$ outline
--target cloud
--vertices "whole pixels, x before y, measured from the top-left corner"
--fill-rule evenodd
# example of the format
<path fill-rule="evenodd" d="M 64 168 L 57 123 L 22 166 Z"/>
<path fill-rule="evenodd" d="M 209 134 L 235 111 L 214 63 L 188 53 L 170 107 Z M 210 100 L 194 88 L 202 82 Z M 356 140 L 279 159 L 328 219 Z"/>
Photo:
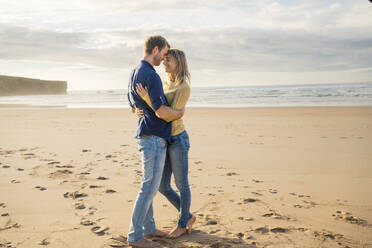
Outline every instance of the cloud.
<path fill-rule="evenodd" d="M 167 10 L 176 9 L 183 10 L 210 9 L 220 9 L 243 8 L 248 7 L 257 2 L 257 0 L 218 0 L 167 0 L 160 1 L 146 0 L 136 1 L 138 0 L 129 0 L 125 1 L 117 0 L 109 0 L 105 1 L 95 0 L 89 0 L 98 6 L 103 7 L 118 9 L 126 11 L 140 11 Z"/>
<path fill-rule="evenodd" d="M 212 28 L 196 28 L 185 30 L 176 30 L 168 28 L 108 30 L 89 32 L 58 32 L 47 30 L 33 30 L 23 27 L 18 27 L 2 24 L 0 28 L 0 55 L 2 59 L 14 60 L 19 59 L 79 63 L 110 68 L 127 68 L 137 63 L 142 56 L 144 39 L 150 34 L 162 34 L 170 41 L 171 45 L 185 50 L 190 64 L 195 69 L 242 71 L 307 71 L 346 70 L 360 68 L 372 67 L 372 36 L 360 39 L 346 36 L 339 39 L 339 34 L 334 37 L 301 30 L 266 30 L 260 29 L 216 27 Z M 343 33 L 348 31 L 343 29 L 334 30 L 335 33 Z"/>
<path fill-rule="evenodd" d="M 141 59 L 144 39 L 150 34 L 163 34 L 172 45 L 186 51 L 190 67 L 194 70 L 225 71 L 319 71 L 352 70 L 372 67 L 372 32 L 372 24 L 369 20 L 372 5 L 367 1 L 344 1 L 336 3 L 328 0 L 300 1 L 295 4 L 286 4 L 280 1 L 235 0 L 231 1 L 204 0 L 200 1 L 192 0 L 187 1 L 169 0 L 159 2 L 130 0 L 126 1 L 112 0 L 104 1 L 92 0 L 72 1 L 67 9 L 64 4 L 42 0 L 34 0 L 34 5 L 26 6 L 16 1 L 4 2 L 0 15 L 5 14 L 7 21 L 0 24 L 0 59 L 5 60 L 18 60 L 51 61 L 69 63 L 78 63 L 105 68 L 131 68 Z M 64 21 L 71 20 L 68 24 L 61 24 L 55 28 L 36 28 L 26 22 L 20 26 L 13 23 L 12 18 L 27 18 L 36 17 L 45 21 L 44 14 Z M 124 19 L 129 21 L 133 18 L 144 18 L 140 15 L 136 17 L 136 11 L 153 11 L 140 25 L 122 25 Z M 85 22 L 92 23 L 85 31 L 75 31 L 80 24 L 75 21 L 80 13 L 85 13 Z M 191 25 L 187 27 L 176 25 L 184 19 L 188 21 L 205 18 L 209 21 L 203 25 Z M 178 20 L 173 17 L 159 19 L 159 13 L 172 12 L 167 10 L 180 10 Z M 95 16 L 98 12 L 100 17 L 107 15 L 113 20 L 108 21 L 114 26 L 109 28 L 98 26 L 103 21 Z M 254 13 L 248 14 L 240 10 L 255 9 Z M 127 13 L 125 15 L 111 16 L 111 12 Z M 198 16 L 194 15 L 195 8 L 199 9 Z M 218 16 L 225 7 L 224 16 Z"/>

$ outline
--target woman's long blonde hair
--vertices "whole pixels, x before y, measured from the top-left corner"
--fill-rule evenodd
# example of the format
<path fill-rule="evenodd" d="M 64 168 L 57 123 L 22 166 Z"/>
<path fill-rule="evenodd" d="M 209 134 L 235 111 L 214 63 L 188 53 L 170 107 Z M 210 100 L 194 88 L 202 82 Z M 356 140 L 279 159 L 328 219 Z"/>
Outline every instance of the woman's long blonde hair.
<path fill-rule="evenodd" d="M 168 57 L 169 55 L 171 56 L 176 60 L 177 64 L 176 72 L 174 76 L 174 79 L 170 72 L 168 74 L 169 81 L 176 82 L 177 84 L 186 83 L 190 84 L 190 74 L 188 70 L 187 62 L 185 53 L 181 50 L 177 49 L 169 49 L 168 52 Z"/>

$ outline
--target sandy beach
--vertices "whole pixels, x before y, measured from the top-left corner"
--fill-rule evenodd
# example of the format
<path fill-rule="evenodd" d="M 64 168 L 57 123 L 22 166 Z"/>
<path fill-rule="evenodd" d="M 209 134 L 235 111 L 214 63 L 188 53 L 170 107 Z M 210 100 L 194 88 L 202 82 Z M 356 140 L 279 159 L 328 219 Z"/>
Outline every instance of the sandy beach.
<path fill-rule="evenodd" d="M 175 240 L 165 239 L 154 239 L 166 247 L 372 247 L 372 107 L 289 107 L 285 108 L 209 108 L 188 108 L 184 116 L 185 125 L 190 137 L 189 177 L 192 191 L 192 212 L 198 217 L 192 233 Z M 137 119 L 128 109 L 21 109 L 8 107 L 0 108 L 0 247 L 28 248 L 33 247 L 128 247 L 114 239 L 127 234 L 132 208 L 140 185 L 141 175 L 141 162 L 134 135 Z M 169 230 L 176 226 L 177 212 L 159 192 L 154 201 L 155 218 L 158 228 Z"/>

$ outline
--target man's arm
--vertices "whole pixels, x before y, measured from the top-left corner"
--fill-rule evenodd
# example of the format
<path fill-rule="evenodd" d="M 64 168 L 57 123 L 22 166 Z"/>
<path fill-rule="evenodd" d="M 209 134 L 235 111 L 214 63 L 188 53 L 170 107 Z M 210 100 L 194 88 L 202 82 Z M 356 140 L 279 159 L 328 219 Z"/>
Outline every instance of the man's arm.
<path fill-rule="evenodd" d="M 165 105 L 161 105 L 155 112 L 156 116 L 168 122 L 176 120 L 182 118 L 183 114 L 184 116 L 185 109 L 186 108 L 184 108 L 180 110 L 175 110 Z"/>
<path fill-rule="evenodd" d="M 151 80 L 151 83 L 147 85 L 148 89 L 148 93 L 150 98 L 152 107 L 157 117 L 164 120 L 168 122 L 171 121 L 178 119 L 182 117 L 184 113 L 184 109 L 182 110 L 175 110 L 167 106 L 167 101 L 164 95 L 162 84 L 160 77 L 155 73 L 154 72 L 149 80 Z"/>
<path fill-rule="evenodd" d="M 136 88 L 137 94 L 139 94 L 144 101 L 153 109 L 157 117 L 167 122 L 170 122 L 174 120 L 178 119 L 182 117 L 184 113 L 184 108 L 180 110 L 175 110 L 165 105 L 162 105 L 155 111 L 150 99 L 147 88 L 143 88 L 141 84 L 137 84 Z"/>

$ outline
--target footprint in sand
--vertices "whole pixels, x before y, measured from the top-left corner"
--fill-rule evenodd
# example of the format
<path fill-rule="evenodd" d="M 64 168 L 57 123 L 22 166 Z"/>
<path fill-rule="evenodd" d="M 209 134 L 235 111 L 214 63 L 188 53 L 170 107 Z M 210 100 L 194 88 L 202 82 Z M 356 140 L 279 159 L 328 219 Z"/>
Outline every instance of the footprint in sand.
<path fill-rule="evenodd" d="M 104 186 L 93 185 L 90 185 L 89 188 L 100 188 Z"/>
<path fill-rule="evenodd" d="M 98 209 L 97 208 L 92 206 L 93 207 L 89 207 L 90 213 L 89 211 L 89 215 L 91 215 L 95 214 L 95 213 Z"/>
<path fill-rule="evenodd" d="M 82 152 L 85 152 L 83 153 L 87 152 L 91 152 L 91 150 L 89 149 L 82 149 Z"/>
<path fill-rule="evenodd" d="M 9 248 L 16 248 L 16 246 L 14 246 L 13 247 L 12 242 L 4 240 L 1 240 L 0 243 L 0 247 Z"/>
<path fill-rule="evenodd" d="M 244 204 L 251 203 L 259 201 L 259 199 L 251 198 L 245 198 L 247 199 L 243 199 L 243 202 Z"/>
<path fill-rule="evenodd" d="M 354 224 L 355 224 L 366 227 L 372 227 L 372 225 L 368 224 L 369 223 L 365 220 L 353 215 L 352 213 L 348 212 L 346 212 L 338 210 L 335 214 L 331 215 L 333 216 L 337 219 L 342 220 L 349 223 Z"/>
<path fill-rule="evenodd" d="M 70 174 L 72 174 L 74 173 L 70 170 L 64 169 L 66 170 L 58 170 L 54 172 L 49 173 L 49 178 L 55 178 L 66 177 Z"/>
<path fill-rule="evenodd" d="M 221 231 L 221 229 L 215 229 L 217 230 L 213 230 L 208 233 L 210 234 L 214 234 Z"/>
<path fill-rule="evenodd" d="M 101 176 L 97 177 L 97 180 L 108 180 L 108 178 L 106 177 Z"/>
<path fill-rule="evenodd" d="M 263 234 L 267 234 L 269 231 L 270 230 L 266 227 L 258 227 L 260 228 L 256 228 L 254 231 L 257 233 Z"/>
<path fill-rule="evenodd" d="M 1 214 L 2 217 L 6 217 L 9 216 L 9 213 L 5 213 Z M 1 246 L 0 245 L 0 247 L 1 247 Z"/>
<path fill-rule="evenodd" d="M 74 168 L 74 166 L 70 165 L 62 165 L 64 166 L 57 165 L 56 168 Z"/>
<path fill-rule="evenodd" d="M 81 225 L 86 226 L 90 226 L 95 224 L 95 222 L 85 219 L 82 219 L 80 223 Z"/>
<path fill-rule="evenodd" d="M 12 166 L 7 165 L 3 165 L 2 168 L 10 168 Z"/>
<path fill-rule="evenodd" d="M 287 220 L 287 221 L 291 220 L 291 218 L 286 216 L 282 216 L 281 214 L 274 212 L 269 212 L 271 213 L 267 213 L 261 216 L 266 217 L 271 217 L 275 219 L 283 220 Z"/>
<path fill-rule="evenodd" d="M 239 174 L 234 172 L 230 172 L 225 175 L 230 176 L 239 175 Z"/>
<path fill-rule="evenodd" d="M 89 175 L 91 173 L 89 172 L 82 172 L 77 175 Z"/>
<path fill-rule="evenodd" d="M 60 164 L 60 162 L 54 161 L 50 162 L 47 164 L 50 165 Z"/>
<path fill-rule="evenodd" d="M 17 228 L 17 229 L 21 227 L 21 225 L 17 223 L 11 224 L 9 224 L 9 221 L 5 227 L 0 227 L 0 231 L 7 230 L 13 228 Z"/>
<path fill-rule="evenodd" d="M 70 198 L 75 199 L 79 198 L 86 197 L 89 195 L 85 193 L 81 193 L 77 191 L 71 193 L 69 192 L 64 193 L 63 197 L 64 196 L 66 198 Z"/>
<path fill-rule="evenodd" d="M 273 194 L 277 194 L 277 190 L 275 189 L 269 189 L 269 192 Z"/>
<path fill-rule="evenodd" d="M 110 247 L 117 248 L 124 248 L 128 247 L 127 244 L 127 238 L 121 235 L 122 236 L 112 237 L 108 240 L 106 241 L 108 246 Z"/>
<path fill-rule="evenodd" d="M 290 230 L 286 228 L 278 227 L 270 229 L 271 232 L 276 233 L 286 233 L 290 232 Z"/>
<path fill-rule="evenodd" d="M 317 203 L 313 201 L 309 201 L 303 200 L 304 203 L 309 205 L 306 206 L 306 208 L 309 208 L 314 207 L 318 205 Z"/>
<path fill-rule="evenodd" d="M 24 169 L 22 168 L 17 168 L 18 171 L 24 171 Z"/>
<path fill-rule="evenodd" d="M 50 243 L 47 239 L 43 239 L 40 243 L 37 244 L 42 245 L 46 246 L 50 244 Z"/>
<path fill-rule="evenodd" d="M 26 153 L 22 155 L 26 156 L 35 156 L 35 154 L 33 153 Z"/>
<path fill-rule="evenodd" d="M 253 179 L 251 180 L 255 183 L 262 183 L 263 181 L 255 179 Z"/>
<path fill-rule="evenodd" d="M 109 194 L 112 193 L 116 193 L 116 191 L 112 189 L 108 189 L 104 192 Z"/>
<path fill-rule="evenodd" d="M 314 231 L 313 234 L 314 236 L 323 240 L 330 239 L 335 240 L 339 240 L 343 238 L 344 236 L 341 234 L 335 234 L 329 231 L 323 230 L 325 231 Z"/>
<path fill-rule="evenodd" d="M 78 203 L 75 203 L 75 209 L 77 209 L 81 210 L 86 208 L 84 204 L 85 203 L 80 202 L 76 202 Z"/>
<path fill-rule="evenodd" d="M 216 225 L 219 223 L 215 220 L 210 220 L 206 222 L 206 225 Z"/>
<path fill-rule="evenodd" d="M 12 179 L 14 180 L 11 180 L 11 183 L 16 184 L 20 183 L 20 181 L 16 180 Z"/>
<path fill-rule="evenodd" d="M 47 188 L 40 186 L 35 186 L 36 189 L 37 187 L 40 191 L 44 191 L 48 189 Z"/>
<path fill-rule="evenodd" d="M 105 235 L 110 228 L 106 227 L 107 228 L 103 228 L 99 226 L 94 226 L 96 227 L 91 228 L 91 231 L 96 234 L 96 235 L 101 236 Z"/>
<path fill-rule="evenodd" d="M 235 234 L 236 237 L 240 239 L 242 239 L 244 237 L 244 233 L 238 232 L 240 233 Z"/>
<path fill-rule="evenodd" d="M 205 221 L 205 225 L 217 225 L 218 223 L 218 218 L 212 217 L 208 215 L 204 217 Z M 203 218 L 204 215 L 200 214 L 198 215 Z"/>
<path fill-rule="evenodd" d="M 262 196 L 262 194 L 257 192 L 250 192 L 253 194 L 258 196 Z"/>

